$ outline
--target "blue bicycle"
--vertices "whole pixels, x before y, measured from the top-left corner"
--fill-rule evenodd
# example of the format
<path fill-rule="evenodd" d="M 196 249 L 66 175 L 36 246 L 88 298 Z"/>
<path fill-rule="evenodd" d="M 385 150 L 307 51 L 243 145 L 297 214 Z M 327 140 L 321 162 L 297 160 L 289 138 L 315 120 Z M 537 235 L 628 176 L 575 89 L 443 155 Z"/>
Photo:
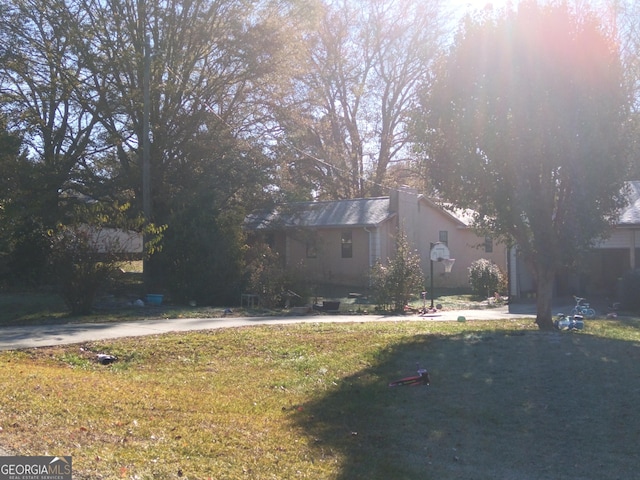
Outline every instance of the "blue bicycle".
<path fill-rule="evenodd" d="M 576 304 L 571 312 L 571 316 L 580 315 L 586 318 L 595 318 L 596 314 L 595 309 L 591 308 L 589 303 L 583 303 L 587 298 L 578 297 L 574 295 L 574 297 Z"/>

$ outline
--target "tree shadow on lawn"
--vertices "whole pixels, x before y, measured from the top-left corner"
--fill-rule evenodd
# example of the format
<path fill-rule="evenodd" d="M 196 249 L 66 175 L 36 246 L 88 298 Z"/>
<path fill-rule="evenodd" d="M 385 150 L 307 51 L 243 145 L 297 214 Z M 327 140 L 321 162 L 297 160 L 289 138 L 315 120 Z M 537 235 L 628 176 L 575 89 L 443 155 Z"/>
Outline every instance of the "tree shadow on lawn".
<path fill-rule="evenodd" d="M 347 379 L 332 392 L 304 407 L 304 414 L 296 418 L 314 440 L 317 460 L 343 464 L 339 479 L 554 479 L 625 479 L 635 477 L 640 461 L 637 446 L 640 419 L 637 410 L 640 400 L 640 343 L 610 340 L 579 333 L 543 332 L 483 331 L 452 336 L 426 335 L 381 353 L 377 364 Z M 430 371 L 431 386 L 388 387 L 388 382 L 415 373 L 416 361 Z"/>

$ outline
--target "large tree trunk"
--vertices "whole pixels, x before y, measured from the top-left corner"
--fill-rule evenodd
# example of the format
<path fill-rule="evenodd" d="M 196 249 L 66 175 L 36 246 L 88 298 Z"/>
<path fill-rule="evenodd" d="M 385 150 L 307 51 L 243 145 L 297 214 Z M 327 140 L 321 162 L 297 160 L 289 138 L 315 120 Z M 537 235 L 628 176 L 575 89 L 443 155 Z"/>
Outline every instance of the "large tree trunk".
<path fill-rule="evenodd" d="M 536 323 L 541 330 L 550 330 L 554 329 L 552 313 L 553 287 L 554 285 L 555 271 L 552 269 L 539 268 L 537 274 L 537 310 Z"/>

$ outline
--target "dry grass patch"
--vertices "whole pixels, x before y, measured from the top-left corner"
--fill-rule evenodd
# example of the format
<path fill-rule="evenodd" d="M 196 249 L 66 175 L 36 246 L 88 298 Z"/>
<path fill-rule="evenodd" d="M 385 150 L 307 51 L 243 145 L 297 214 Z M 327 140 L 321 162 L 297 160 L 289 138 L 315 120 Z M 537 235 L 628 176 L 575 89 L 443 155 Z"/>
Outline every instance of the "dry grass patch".
<path fill-rule="evenodd" d="M 531 322 L 424 322 L 405 322 L 266 326 L 148 337 L 0 354 L 0 444 L 21 455 L 73 455 L 75 479 L 237 479 L 305 478 L 320 479 L 508 479 L 573 479 L 632 478 L 639 461 L 635 448 L 640 421 L 634 411 L 640 399 L 640 380 L 636 374 L 640 351 L 640 333 L 638 321 L 590 322 L 588 331 L 578 334 L 536 332 Z M 414 372 L 416 361 L 431 371 L 432 386 L 388 389 L 388 381 Z M 115 355 L 119 361 L 103 366 L 95 360 L 97 352 Z"/>

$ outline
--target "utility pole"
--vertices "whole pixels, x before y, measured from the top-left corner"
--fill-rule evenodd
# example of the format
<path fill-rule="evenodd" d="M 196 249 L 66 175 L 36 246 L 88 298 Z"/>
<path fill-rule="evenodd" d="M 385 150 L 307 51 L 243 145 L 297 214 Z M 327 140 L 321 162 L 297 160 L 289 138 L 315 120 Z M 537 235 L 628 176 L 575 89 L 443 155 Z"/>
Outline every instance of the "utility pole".
<path fill-rule="evenodd" d="M 150 44 L 146 29 L 147 14 L 146 13 L 146 0 L 138 0 L 138 31 L 139 39 L 143 44 L 143 72 L 142 87 L 143 107 L 142 130 L 142 137 L 139 141 L 139 148 L 141 148 L 142 184 L 142 204 L 145 228 L 150 224 L 152 215 L 151 186 L 150 149 L 150 49 Z M 146 291 L 149 286 L 149 280 L 148 257 L 146 249 L 147 240 L 145 235 L 143 242 L 144 246 L 143 251 L 143 282 Z"/>
<path fill-rule="evenodd" d="M 142 140 L 142 172 L 143 194 L 143 211 L 146 223 L 150 222 L 152 213 L 151 194 L 150 149 L 150 140 L 149 136 L 150 132 L 150 47 L 148 37 L 145 37 L 144 54 L 143 93 L 143 111 Z"/>

